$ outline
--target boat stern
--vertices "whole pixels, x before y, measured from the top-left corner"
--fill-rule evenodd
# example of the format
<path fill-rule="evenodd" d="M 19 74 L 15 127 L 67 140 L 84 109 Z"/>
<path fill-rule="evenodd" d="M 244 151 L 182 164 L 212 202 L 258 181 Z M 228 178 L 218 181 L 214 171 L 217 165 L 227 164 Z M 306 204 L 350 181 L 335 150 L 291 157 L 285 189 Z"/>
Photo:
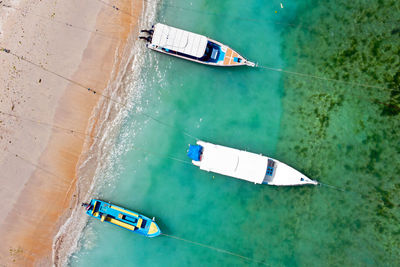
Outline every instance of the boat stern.
<path fill-rule="evenodd" d="M 190 143 L 189 148 L 187 151 L 187 156 L 192 159 L 192 163 L 197 166 L 200 166 L 200 163 L 203 151 L 203 147 L 200 144 L 192 145 Z"/>
<path fill-rule="evenodd" d="M 82 206 L 85 207 L 86 211 L 86 214 L 92 217 L 99 217 L 99 211 L 98 213 L 101 203 L 100 201 L 96 199 L 92 199 L 89 204 L 83 203 Z"/>

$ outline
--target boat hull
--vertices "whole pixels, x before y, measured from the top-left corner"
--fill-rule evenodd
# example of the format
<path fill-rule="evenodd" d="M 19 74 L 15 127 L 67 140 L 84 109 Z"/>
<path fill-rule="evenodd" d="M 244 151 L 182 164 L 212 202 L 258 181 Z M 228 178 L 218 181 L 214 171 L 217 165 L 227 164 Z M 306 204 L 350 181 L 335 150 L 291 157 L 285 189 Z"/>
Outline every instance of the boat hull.
<path fill-rule="evenodd" d="M 300 172 L 284 163 L 281 162 L 272 158 L 268 158 L 275 161 L 277 165 L 276 170 L 275 176 L 273 178 L 270 182 L 266 181 L 264 182 L 263 180 L 263 184 L 278 186 L 291 186 L 314 185 L 318 185 L 318 182 L 311 179 L 306 176 Z"/>
<path fill-rule="evenodd" d="M 238 53 L 229 47 L 219 42 L 206 37 L 206 36 L 190 32 L 160 23 L 156 23 L 151 30 L 142 30 L 150 36 L 140 36 L 139 38 L 144 39 L 148 42 L 146 46 L 150 49 L 161 53 L 170 55 L 191 61 L 207 65 L 218 66 L 243 66 L 245 65 L 255 67 L 255 63 L 248 61 Z"/>
<path fill-rule="evenodd" d="M 161 231 L 155 221 L 143 215 L 126 209 L 103 201 L 96 199 L 92 199 L 90 203 L 86 207 L 86 214 L 99 220 L 102 222 L 106 222 L 147 237 L 154 237 L 160 235 Z"/>
<path fill-rule="evenodd" d="M 179 54 L 175 52 L 170 50 L 166 51 L 164 48 L 157 46 L 152 45 L 147 43 L 147 47 L 152 50 L 168 55 L 169 55 L 194 62 L 206 65 L 224 67 L 247 66 L 255 67 L 257 65 L 254 63 L 249 61 L 242 56 L 237 52 L 229 47 L 217 41 L 211 39 L 207 39 L 221 46 L 221 50 L 224 54 L 224 58 L 216 62 L 209 62 L 198 59 L 185 55 Z"/>
<path fill-rule="evenodd" d="M 192 163 L 197 166 L 202 170 L 218 173 L 227 176 L 248 181 L 257 184 L 262 184 L 278 186 L 297 186 L 310 184 L 317 185 L 318 183 L 291 167 L 277 160 L 262 155 L 223 146 L 217 145 L 202 141 L 197 141 L 197 146 L 201 146 L 201 150 L 191 145 L 188 155 L 193 159 Z M 200 155 L 192 156 L 196 153 L 193 151 L 199 151 Z"/>

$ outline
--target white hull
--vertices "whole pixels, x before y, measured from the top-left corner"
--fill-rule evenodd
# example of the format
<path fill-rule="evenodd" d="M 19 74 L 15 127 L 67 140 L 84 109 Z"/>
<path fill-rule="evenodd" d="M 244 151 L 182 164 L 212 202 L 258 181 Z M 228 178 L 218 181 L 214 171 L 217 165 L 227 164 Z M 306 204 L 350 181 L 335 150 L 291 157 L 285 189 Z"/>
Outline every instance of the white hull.
<path fill-rule="evenodd" d="M 148 48 L 158 52 L 195 62 L 207 65 L 218 66 L 248 66 L 255 67 L 256 64 L 247 60 L 238 53 L 229 47 L 219 42 L 198 34 L 193 33 L 166 25 L 158 23 L 154 27 L 154 33 L 151 40 L 147 45 Z"/>
<path fill-rule="evenodd" d="M 239 55 L 238 57 L 242 59 L 242 62 L 233 64 L 228 64 L 230 63 L 225 64 L 221 61 L 216 63 L 210 62 L 206 62 L 198 60 L 184 56 L 179 55 L 166 52 L 167 51 L 162 50 L 162 48 L 153 46 L 151 45 L 147 45 L 148 48 L 155 51 L 176 57 L 194 62 L 206 65 L 215 66 L 226 67 L 243 66 L 247 66 L 254 67 L 257 65 L 253 62 L 251 62 Z M 224 46 L 226 47 L 226 51 L 231 48 L 228 47 L 228 46 Z M 220 43 L 216 41 L 215 41 L 213 42 Z"/>
<path fill-rule="evenodd" d="M 306 184 L 318 185 L 317 181 L 312 180 L 300 172 L 284 163 L 281 162 L 277 160 L 270 158 L 273 160 L 277 163 L 276 172 L 275 176 L 273 178 L 269 183 L 268 181 L 268 185 L 283 186 L 287 186 L 308 185 Z"/>
<path fill-rule="evenodd" d="M 312 180 L 300 172 L 289 166 L 279 161 L 262 155 L 209 143 L 203 141 L 199 141 L 196 143 L 203 148 L 199 162 L 194 160 L 191 162 L 203 170 L 213 172 L 259 184 L 265 184 L 279 186 L 295 186 L 311 184 L 316 186 L 319 182 Z"/>

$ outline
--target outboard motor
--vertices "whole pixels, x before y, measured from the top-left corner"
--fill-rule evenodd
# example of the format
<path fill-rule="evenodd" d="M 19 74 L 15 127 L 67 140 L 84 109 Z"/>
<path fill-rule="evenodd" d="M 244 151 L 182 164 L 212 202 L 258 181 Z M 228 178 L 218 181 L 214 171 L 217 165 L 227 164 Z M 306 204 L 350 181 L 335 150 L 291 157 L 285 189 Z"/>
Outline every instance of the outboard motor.
<path fill-rule="evenodd" d="M 147 34 L 153 35 L 154 31 L 155 30 L 150 29 L 152 30 L 142 30 L 139 32 L 149 33 Z"/>
<path fill-rule="evenodd" d="M 142 39 L 148 41 L 146 42 L 151 42 L 152 41 L 152 37 L 150 36 L 146 37 L 142 36 L 139 36 L 139 39 Z"/>
<path fill-rule="evenodd" d="M 86 208 L 86 210 L 89 210 L 90 208 L 90 204 L 88 203 L 82 203 L 81 206 Z"/>

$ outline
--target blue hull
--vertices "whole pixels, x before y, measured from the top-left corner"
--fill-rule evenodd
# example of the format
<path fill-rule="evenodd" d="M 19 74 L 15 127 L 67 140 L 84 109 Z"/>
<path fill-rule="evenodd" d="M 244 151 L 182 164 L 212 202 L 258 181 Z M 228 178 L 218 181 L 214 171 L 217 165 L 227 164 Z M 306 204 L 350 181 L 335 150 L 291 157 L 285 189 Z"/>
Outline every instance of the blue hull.
<path fill-rule="evenodd" d="M 161 231 L 155 221 L 143 215 L 137 213 L 112 204 L 96 199 L 92 199 L 90 203 L 86 205 L 86 214 L 90 216 L 105 222 L 115 225 L 133 232 L 139 234 L 143 235 L 147 237 L 154 237 L 160 235 Z"/>

